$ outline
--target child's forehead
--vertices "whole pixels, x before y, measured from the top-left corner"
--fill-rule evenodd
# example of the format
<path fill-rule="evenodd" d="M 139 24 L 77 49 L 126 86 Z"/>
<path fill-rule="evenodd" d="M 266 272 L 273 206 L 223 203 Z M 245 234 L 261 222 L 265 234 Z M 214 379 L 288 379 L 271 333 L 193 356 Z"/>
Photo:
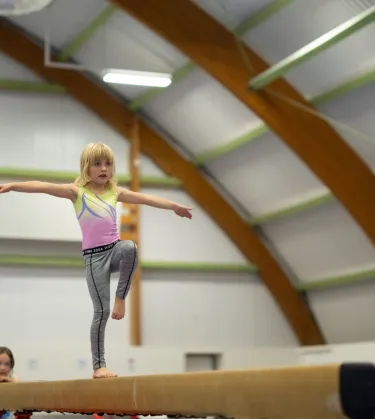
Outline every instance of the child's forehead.
<path fill-rule="evenodd" d="M 10 359 L 8 355 L 9 354 L 4 353 L 0 353 L 0 360 L 7 360 L 9 361 Z"/>
<path fill-rule="evenodd" d="M 96 156 L 92 156 L 91 161 L 92 162 L 104 162 L 111 161 L 111 157 L 108 155 L 100 155 Z"/>

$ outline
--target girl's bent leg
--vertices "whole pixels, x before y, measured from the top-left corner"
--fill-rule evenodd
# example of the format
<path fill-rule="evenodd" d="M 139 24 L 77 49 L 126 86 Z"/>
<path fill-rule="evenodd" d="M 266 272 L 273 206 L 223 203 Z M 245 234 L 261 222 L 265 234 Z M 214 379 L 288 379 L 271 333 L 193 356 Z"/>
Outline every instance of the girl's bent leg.
<path fill-rule="evenodd" d="M 125 299 L 129 292 L 133 275 L 138 265 L 138 250 L 135 242 L 128 240 L 117 242 L 113 251 L 111 265 L 112 272 L 116 272 L 119 271 L 119 277 L 114 306 L 112 314 L 112 318 L 117 320 L 122 319 L 125 315 Z"/>

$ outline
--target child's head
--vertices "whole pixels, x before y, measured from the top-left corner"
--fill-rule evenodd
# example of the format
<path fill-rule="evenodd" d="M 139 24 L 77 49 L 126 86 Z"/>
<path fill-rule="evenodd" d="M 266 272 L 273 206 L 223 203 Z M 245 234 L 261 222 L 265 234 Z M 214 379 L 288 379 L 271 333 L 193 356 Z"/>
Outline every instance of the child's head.
<path fill-rule="evenodd" d="M 113 151 L 106 145 L 101 143 L 89 143 L 84 149 L 81 154 L 80 161 L 80 174 L 76 181 L 77 184 L 81 186 L 85 186 L 91 182 L 99 185 L 103 185 L 106 187 L 114 186 L 116 183 L 113 179 L 115 172 L 115 164 Z"/>
<path fill-rule="evenodd" d="M 10 349 L 6 347 L 0 347 L 0 376 L 9 376 L 11 373 L 13 369 L 15 364 L 14 357 Z"/>

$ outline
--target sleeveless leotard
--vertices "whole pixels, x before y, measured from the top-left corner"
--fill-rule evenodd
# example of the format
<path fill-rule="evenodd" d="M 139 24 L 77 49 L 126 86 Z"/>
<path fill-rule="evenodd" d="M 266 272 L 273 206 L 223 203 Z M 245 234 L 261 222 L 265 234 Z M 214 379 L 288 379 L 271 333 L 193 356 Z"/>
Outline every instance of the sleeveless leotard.
<path fill-rule="evenodd" d="M 115 188 L 110 189 L 103 194 L 99 195 L 92 192 L 85 187 L 79 186 L 78 196 L 74 203 L 74 207 L 76 214 L 82 233 L 82 250 L 90 249 L 112 243 L 120 239 L 117 226 L 117 216 L 116 207 L 118 196 Z"/>

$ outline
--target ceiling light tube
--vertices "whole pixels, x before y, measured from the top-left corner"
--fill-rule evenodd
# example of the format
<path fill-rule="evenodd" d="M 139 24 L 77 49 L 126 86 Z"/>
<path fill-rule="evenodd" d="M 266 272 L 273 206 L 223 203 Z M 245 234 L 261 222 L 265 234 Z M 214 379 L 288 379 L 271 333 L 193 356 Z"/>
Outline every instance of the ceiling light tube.
<path fill-rule="evenodd" d="M 154 87 L 158 87 L 162 88 L 170 85 L 172 81 L 172 75 L 165 73 L 159 73 L 138 71 L 128 70 L 109 69 L 104 72 L 103 77 L 103 82 L 110 83 L 140 86 Z"/>

